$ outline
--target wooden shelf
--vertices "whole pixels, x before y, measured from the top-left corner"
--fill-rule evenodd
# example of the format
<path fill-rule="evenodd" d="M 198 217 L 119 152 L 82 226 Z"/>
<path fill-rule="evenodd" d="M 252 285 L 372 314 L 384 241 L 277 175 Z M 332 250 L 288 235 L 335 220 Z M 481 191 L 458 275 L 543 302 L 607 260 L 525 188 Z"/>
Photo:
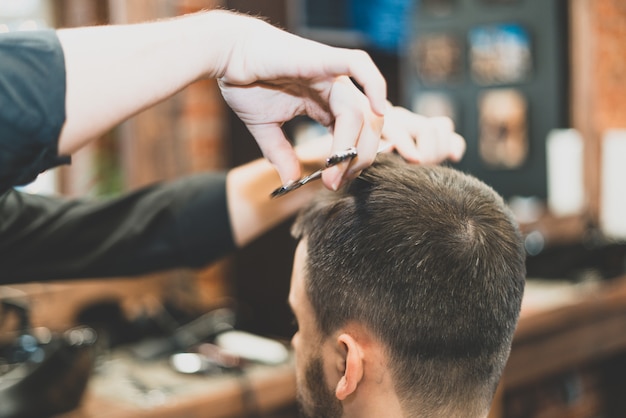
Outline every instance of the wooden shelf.
<path fill-rule="evenodd" d="M 69 413 L 59 415 L 55 418 L 169 418 L 173 417 L 200 418 L 232 418 L 245 416 L 247 412 L 245 408 L 244 396 L 250 396 L 259 413 L 268 413 L 295 403 L 295 375 L 293 362 L 277 366 L 254 365 L 246 368 L 244 375 L 232 373 L 208 376 L 196 375 L 185 375 L 175 372 L 165 360 L 150 362 L 141 362 L 132 358 L 123 352 L 117 352 L 103 365 L 99 366 L 99 372 L 94 375 L 89 382 L 86 393 L 79 408 Z"/>
<path fill-rule="evenodd" d="M 504 372 L 491 413 L 490 418 L 500 418 L 506 416 L 506 405 L 504 399 L 507 393 L 524 388 L 539 387 L 544 383 L 562 375 L 594 366 L 626 352 L 626 277 L 602 283 L 581 285 L 563 284 L 552 303 L 545 300 L 546 289 L 536 289 L 531 282 L 526 292 L 520 320 L 514 338 L 511 354 Z M 552 291 L 559 290 L 553 283 Z"/>

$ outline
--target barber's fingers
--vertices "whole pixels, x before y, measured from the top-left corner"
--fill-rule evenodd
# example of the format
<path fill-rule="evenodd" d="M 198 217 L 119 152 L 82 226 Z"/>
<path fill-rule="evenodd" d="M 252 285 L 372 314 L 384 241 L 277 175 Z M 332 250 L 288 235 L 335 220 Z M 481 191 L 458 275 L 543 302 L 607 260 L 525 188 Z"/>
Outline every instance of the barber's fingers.
<path fill-rule="evenodd" d="M 444 160 L 449 159 L 456 161 L 460 160 L 465 150 L 465 142 L 462 137 L 454 131 L 454 125 L 451 119 L 447 117 L 433 117 L 428 119 L 428 123 L 422 125 L 414 131 L 415 139 L 418 152 L 421 163 L 438 163 Z"/>
<path fill-rule="evenodd" d="M 384 120 L 382 116 L 370 115 L 370 117 L 365 119 L 361 130 L 357 146 L 358 153 L 357 157 L 353 159 L 352 163 L 349 167 L 347 174 L 346 179 L 353 179 L 360 175 L 361 171 L 370 166 L 374 161 L 380 147 L 381 133 Z"/>
<path fill-rule="evenodd" d="M 402 108 L 394 107 L 386 114 L 383 132 L 383 139 L 389 142 L 404 159 L 410 162 L 415 163 L 421 162 L 422 158 L 417 145 L 416 137 L 420 124 L 427 124 L 428 122 L 426 117 L 412 113 Z M 411 127 L 411 124 L 416 124 L 416 127 Z"/>
<path fill-rule="evenodd" d="M 347 50 L 343 49 L 340 54 L 348 58 L 348 65 L 347 72 L 342 73 L 351 76 L 354 80 L 360 84 L 369 100 L 372 110 L 380 116 L 384 115 L 387 109 L 387 88 L 385 79 L 370 57 L 366 52 L 359 50 Z"/>
<path fill-rule="evenodd" d="M 419 163 L 433 163 L 446 158 L 446 152 L 448 145 L 448 138 L 454 131 L 452 122 L 449 118 L 439 117 L 427 118 L 427 123 L 422 125 L 413 132 L 418 150 L 419 158 Z"/>
<path fill-rule="evenodd" d="M 462 158 L 465 153 L 466 149 L 466 144 L 465 140 L 460 134 L 454 133 L 450 138 L 450 149 L 448 155 L 449 159 L 455 162 L 459 162 Z"/>
<path fill-rule="evenodd" d="M 298 67 L 298 73 L 313 80 L 325 80 L 350 77 L 361 86 L 370 104 L 370 109 L 379 116 L 383 116 L 387 109 L 387 85 L 384 77 L 369 55 L 363 50 L 332 47 L 312 41 L 308 41 L 318 47 L 310 50 L 302 49 L 301 53 L 307 58 L 302 58 L 310 61 L 307 65 Z"/>
<path fill-rule="evenodd" d="M 266 124 L 260 124 L 248 126 L 248 128 L 260 147 L 263 154 L 275 167 L 281 179 L 282 184 L 287 184 L 296 180 L 301 177 L 301 170 L 299 161 L 292 146 L 285 136 L 279 124 L 271 123 Z"/>
<path fill-rule="evenodd" d="M 333 141 L 331 149 L 331 155 L 337 154 L 357 145 L 363 126 L 363 118 L 359 111 L 350 111 L 346 109 L 336 116 L 334 124 L 331 129 L 333 136 Z M 325 186 L 332 190 L 337 190 L 343 182 L 347 174 L 348 167 L 355 162 L 355 160 L 361 156 L 357 147 L 357 156 L 351 160 L 347 160 L 325 170 L 322 174 L 322 180 Z"/>
<path fill-rule="evenodd" d="M 411 162 L 428 164 L 439 163 L 447 159 L 458 162 L 462 157 L 466 147 L 465 140 L 459 134 L 454 131 L 454 125 L 451 119 L 447 117 L 426 117 L 412 113 L 402 108 L 394 107 L 388 114 L 383 133 L 383 137 L 393 143 L 398 152 L 407 160 Z"/>
<path fill-rule="evenodd" d="M 383 118 L 374 114 L 371 110 L 368 101 L 347 77 L 340 77 L 334 85 L 332 89 L 330 100 L 331 111 L 335 117 L 334 124 L 331 128 L 334 138 L 331 152 L 333 154 L 342 152 L 351 147 L 356 147 L 358 153 L 357 157 L 339 164 L 324 171 L 322 179 L 326 187 L 335 190 L 344 182 L 357 176 L 365 168 L 372 164 L 375 158 L 380 138 L 383 122 Z"/>

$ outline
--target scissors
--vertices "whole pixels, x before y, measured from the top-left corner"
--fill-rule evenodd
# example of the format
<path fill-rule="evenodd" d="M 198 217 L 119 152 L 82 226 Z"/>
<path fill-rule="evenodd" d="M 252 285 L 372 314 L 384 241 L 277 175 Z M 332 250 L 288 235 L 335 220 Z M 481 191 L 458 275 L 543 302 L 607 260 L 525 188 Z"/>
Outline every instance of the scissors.
<path fill-rule="evenodd" d="M 322 172 L 326 169 L 347 160 L 352 159 L 357 156 L 357 151 L 355 147 L 351 147 L 343 151 L 334 154 L 327 159 L 324 167 L 298 180 L 282 186 L 276 189 L 271 193 L 271 197 L 274 198 L 281 196 L 299 188 L 311 181 L 321 178 Z"/>

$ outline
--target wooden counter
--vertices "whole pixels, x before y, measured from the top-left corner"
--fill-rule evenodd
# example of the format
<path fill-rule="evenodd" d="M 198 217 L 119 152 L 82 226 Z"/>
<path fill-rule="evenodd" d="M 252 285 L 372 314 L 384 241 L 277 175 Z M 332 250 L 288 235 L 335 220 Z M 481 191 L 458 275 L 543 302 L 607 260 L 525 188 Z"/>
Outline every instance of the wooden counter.
<path fill-rule="evenodd" d="M 256 412 L 267 413 L 295 403 L 295 376 L 292 362 L 277 366 L 268 366 L 256 365 L 247 367 L 244 376 L 231 373 L 209 376 L 180 374 L 174 371 L 165 360 L 146 363 L 135 360 L 121 352 L 117 352 L 100 367 L 91 379 L 80 407 L 70 413 L 59 415 L 55 418 L 170 418 L 174 417 L 197 418 L 225 418 L 246 416 L 246 405 L 254 407 Z"/>
<path fill-rule="evenodd" d="M 540 283 L 529 281 L 526 290 L 520 319 L 515 335 L 511 353 L 489 418 L 507 417 L 506 395 L 525 388 L 540 387 L 544 382 L 556 379 L 560 376 L 578 372 L 590 368 L 622 353 L 626 353 L 626 278 L 600 283 L 591 283 L 576 285 L 561 283 Z M 590 415 L 580 414 L 566 415 L 579 417 L 592 416 L 590 411 Z M 545 416 L 560 417 L 554 412 Z M 582 382 L 577 390 L 583 392 Z M 584 393 L 578 393 L 574 396 L 583 397 Z M 604 402 L 595 399 L 594 403 Z M 603 407 L 596 404 L 595 409 Z"/>

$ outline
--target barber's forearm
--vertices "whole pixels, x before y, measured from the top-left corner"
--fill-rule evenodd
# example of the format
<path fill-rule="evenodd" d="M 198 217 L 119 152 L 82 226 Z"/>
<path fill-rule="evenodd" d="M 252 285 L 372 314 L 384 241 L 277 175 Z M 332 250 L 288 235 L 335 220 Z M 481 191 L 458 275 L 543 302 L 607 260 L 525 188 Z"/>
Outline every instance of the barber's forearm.
<path fill-rule="evenodd" d="M 67 76 L 67 92 L 66 100 L 67 118 L 59 140 L 59 154 L 64 155 L 71 154 L 90 140 L 98 137 L 119 123 L 144 109 L 164 100 L 198 79 L 205 77 L 216 77 L 223 70 L 230 46 L 236 37 L 237 26 L 241 24 L 241 17 L 225 11 L 210 11 L 156 22 L 127 25 L 104 26 L 58 30 L 58 35 L 64 51 Z"/>

